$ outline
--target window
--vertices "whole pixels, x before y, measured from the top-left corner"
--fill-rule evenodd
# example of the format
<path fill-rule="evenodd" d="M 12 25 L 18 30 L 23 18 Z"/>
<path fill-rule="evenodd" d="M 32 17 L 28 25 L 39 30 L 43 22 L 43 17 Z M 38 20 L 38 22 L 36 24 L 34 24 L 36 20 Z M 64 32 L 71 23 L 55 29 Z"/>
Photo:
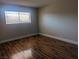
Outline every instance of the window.
<path fill-rule="evenodd" d="M 19 14 L 20 18 L 20 22 L 22 23 L 26 23 L 29 22 L 27 23 L 31 22 L 31 18 L 30 13 L 20 12 Z"/>
<path fill-rule="evenodd" d="M 24 23 L 31 23 L 31 13 L 27 12 L 15 12 L 9 11 L 5 11 L 5 14 L 6 24 L 11 24 Z"/>

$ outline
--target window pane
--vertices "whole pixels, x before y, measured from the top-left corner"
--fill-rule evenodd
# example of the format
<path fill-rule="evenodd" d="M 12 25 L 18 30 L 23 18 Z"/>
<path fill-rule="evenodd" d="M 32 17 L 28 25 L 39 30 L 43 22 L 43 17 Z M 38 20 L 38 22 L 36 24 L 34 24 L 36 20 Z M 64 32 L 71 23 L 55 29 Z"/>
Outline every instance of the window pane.
<path fill-rule="evenodd" d="M 19 23 L 19 19 L 18 12 L 5 11 L 6 24 L 14 24 Z"/>
<path fill-rule="evenodd" d="M 20 22 L 23 23 L 30 23 L 31 21 L 31 14 L 27 12 L 20 12 L 19 14 L 20 18 Z"/>

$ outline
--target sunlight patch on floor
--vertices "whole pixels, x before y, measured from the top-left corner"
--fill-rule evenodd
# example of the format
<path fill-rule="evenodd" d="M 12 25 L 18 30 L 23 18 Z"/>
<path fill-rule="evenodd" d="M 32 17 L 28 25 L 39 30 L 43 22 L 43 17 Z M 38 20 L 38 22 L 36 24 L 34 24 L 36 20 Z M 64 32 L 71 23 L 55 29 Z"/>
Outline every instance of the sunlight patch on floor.
<path fill-rule="evenodd" d="M 29 59 L 33 57 L 32 54 L 32 49 L 26 49 L 28 50 L 22 51 L 13 55 L 10 59 Z"/>

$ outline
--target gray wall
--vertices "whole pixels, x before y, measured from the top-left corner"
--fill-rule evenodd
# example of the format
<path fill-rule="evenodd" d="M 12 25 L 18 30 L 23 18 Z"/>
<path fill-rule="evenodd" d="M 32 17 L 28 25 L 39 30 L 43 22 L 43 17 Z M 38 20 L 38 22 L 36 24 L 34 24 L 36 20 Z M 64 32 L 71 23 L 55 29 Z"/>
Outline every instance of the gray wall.
<path fill-rule="evenodd" d="M 46 6 L 39 9 L 39 23 L 40 33 L 42 33 L 54 36 L 67 39 L 77 42 L 78 40 L 77 35 L 78 37 L 77 32 L 77 28 L 78 30 L 77 26 L 78 22 L 77 24 L 77 2 L 78 4 L 77 0 L 57 0 L 55 1 L 51 4 Z"/>
<path fill-rule="evenodd" d="M 38 33 L 37 24 L 37 8 L 25 7 L 21 6 L 9 5 L 0 5 L 0 41 L 4 41 L 5 40 L 14 38 L 26 35 Z M 5 10 L 10 11 L 19 11 L 23 12 L 21 11 L 26 12 L 30 12 L 31 14 L 31 23 L 15 24 L 6 24 L 5 21 L 5 17 L 4 12 Z"/>

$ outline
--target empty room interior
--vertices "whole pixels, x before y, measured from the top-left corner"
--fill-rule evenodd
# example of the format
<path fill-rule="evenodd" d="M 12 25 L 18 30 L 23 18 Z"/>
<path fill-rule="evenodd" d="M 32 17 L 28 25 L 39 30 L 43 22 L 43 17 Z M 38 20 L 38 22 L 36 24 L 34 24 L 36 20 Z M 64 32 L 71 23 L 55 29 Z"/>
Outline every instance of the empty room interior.
<path fill-rule="evenodd" d="M 0 0 L 0 59 L 78 59 L 78 0 Z"/>

